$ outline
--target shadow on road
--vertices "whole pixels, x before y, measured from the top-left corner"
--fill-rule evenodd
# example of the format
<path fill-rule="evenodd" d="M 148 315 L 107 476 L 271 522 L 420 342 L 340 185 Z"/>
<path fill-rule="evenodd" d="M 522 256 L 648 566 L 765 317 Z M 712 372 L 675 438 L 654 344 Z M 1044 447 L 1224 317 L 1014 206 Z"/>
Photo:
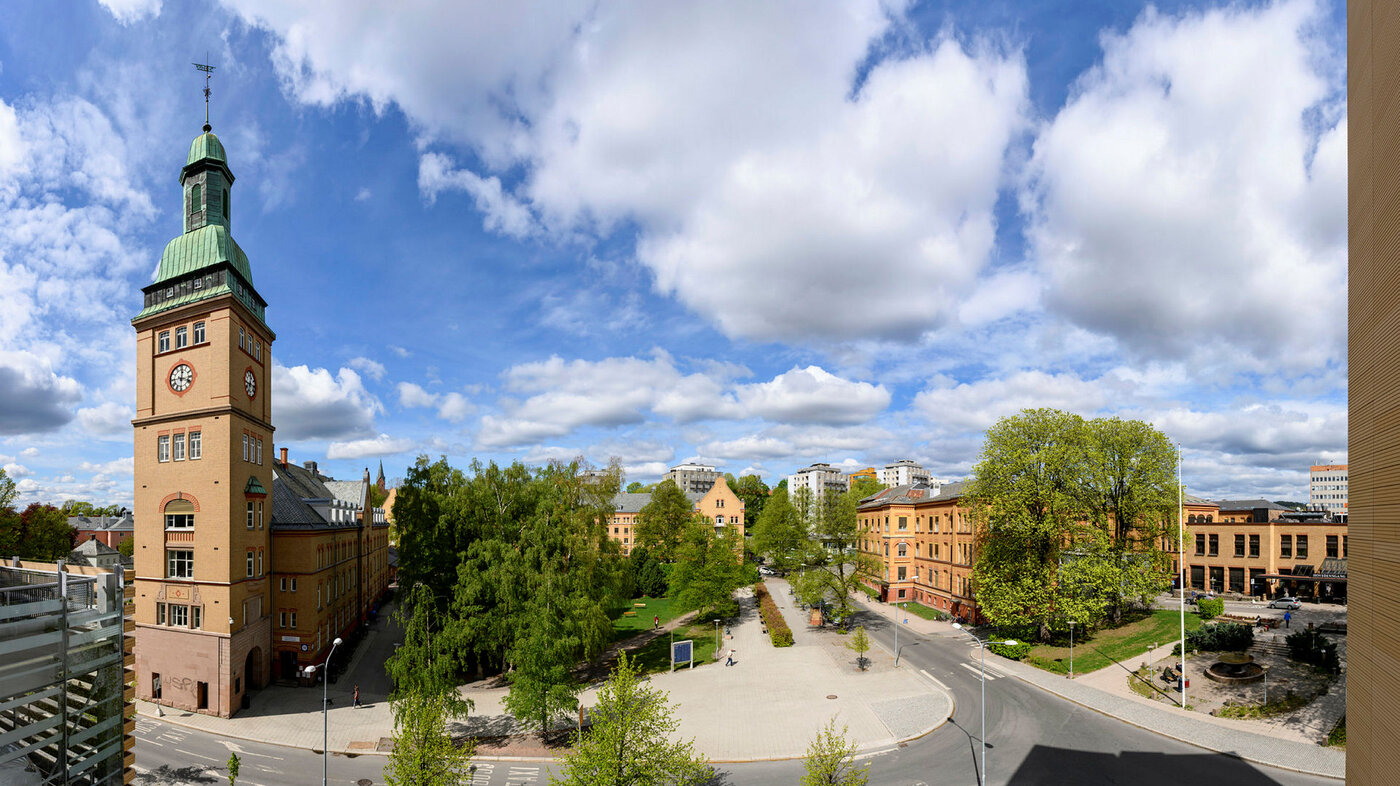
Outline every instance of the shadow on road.
<path fill-rule="evenodd" d="M 1239 759 L 1225 754 L 1169 754 L 1129 751 L 1117 753 L 1100 753 L 1035 745 L 1006 783 L 1016 786 L 1048 786 L 1052 784 L 1131 783 L 1136 786 L 1178 786 L 1182 783 L 1227 783 L 1233 786 L 1264 786 L 1278 783 Z"/>

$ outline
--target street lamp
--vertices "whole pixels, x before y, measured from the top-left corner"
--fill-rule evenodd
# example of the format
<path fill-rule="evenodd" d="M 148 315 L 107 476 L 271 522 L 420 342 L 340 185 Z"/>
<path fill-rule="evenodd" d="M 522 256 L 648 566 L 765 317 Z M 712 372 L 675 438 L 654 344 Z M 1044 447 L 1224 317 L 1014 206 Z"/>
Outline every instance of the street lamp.
<path fill-rule="evenodd" d="M 322 785 L 327 786 L 328 772 L 328 664 L 336 648 L 342 643 L 342 639 L 338 637 L 333 640 L 333 645 L 324 662 L 320 665 L 323 681 L 323 774 Z M 315 665 L 308 665 L 304 673 L 309 677 L 313 677 L 318 667 Z"/>
<path fill-rule="evenodd" d="M 979 775 L 979 785 L 985 786 L 986 780 L 986 741 L 985 666 L 985 648 L 987 643 L 1000 643 L 1010 646 L 1016 646 L 1018 642 L 1012 639 L 996 642 L 984 641 L 967 629 L 960 623 L 953 623 L 954 628 L 962 630 L 970 636 L 978 643 L 981 657 L 981 691 L 982 697 L 981 722 L 982 726 L 981 737 L 981 767 Z"/>
<path fill-rule="evenodd" d="M 1073 680 L 1073 661 L 1074 631 L 1075 621 L 1071 620 L 1069 622 L 1070 636 L 1070 665 L 1068 678 Z"/>

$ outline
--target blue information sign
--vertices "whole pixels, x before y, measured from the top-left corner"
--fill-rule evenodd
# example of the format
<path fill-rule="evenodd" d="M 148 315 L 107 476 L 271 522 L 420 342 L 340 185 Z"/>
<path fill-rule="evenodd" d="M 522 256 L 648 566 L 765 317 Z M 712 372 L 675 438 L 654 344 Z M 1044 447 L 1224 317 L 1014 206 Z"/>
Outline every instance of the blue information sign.
<path fill-rule="evenodd" d="M 684 640 L 682 641 L 672 642 L 672 654 L 671 667 L 673 670 L 677 664 L 688 664 L 693 668 L 693 640 Z"/>

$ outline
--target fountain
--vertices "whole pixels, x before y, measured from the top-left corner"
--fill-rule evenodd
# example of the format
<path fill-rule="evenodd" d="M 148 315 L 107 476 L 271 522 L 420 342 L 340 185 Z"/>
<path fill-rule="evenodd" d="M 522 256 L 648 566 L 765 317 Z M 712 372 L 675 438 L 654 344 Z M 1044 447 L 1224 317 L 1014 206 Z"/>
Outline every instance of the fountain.
<path fill-rule="evenodd" d="M 1208 678 L 1220 683 L 1231 684 L 1248 684 L 1261 680 L 1265 673 L 1264 669 L 1253 661 L 1253 656 L 1243 652 L 1223 652 L 1218 661 L 1205 670 L 1205 674 Z"/>

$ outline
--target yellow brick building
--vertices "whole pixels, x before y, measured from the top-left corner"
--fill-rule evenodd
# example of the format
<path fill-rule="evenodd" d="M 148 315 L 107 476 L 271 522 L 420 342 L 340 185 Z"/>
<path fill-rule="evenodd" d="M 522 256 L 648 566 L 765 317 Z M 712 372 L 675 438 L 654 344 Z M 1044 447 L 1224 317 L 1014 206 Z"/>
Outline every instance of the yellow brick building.
<path fill-rule="evenodd" d="M 683 493 L 692 504 L 694 512 L 711 522 L 717 532 L 729 527 L 735 531 L 742 545 L 745 534 L 745 504 L 729 487 L 723 475 L 719 475 L 709 489 L 703 493 L 691 491 Z M 607 522 L 607 535 L 621 544 L 623 553 L 629 555 L 635 543 L 636 519 L 642 508 L 651 501 L 651 493 L 635 493 L 619 492 L 613 499 L 614 512 Z"/>

